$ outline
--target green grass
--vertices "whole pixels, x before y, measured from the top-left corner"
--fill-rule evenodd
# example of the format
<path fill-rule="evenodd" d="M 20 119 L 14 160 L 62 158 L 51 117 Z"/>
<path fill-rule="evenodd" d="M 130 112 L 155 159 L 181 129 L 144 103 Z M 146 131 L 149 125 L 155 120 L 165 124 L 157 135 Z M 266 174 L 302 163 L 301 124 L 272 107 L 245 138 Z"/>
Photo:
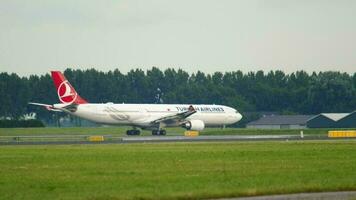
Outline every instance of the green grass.
<path fill-rule="evenodd" d="M 131 127 L 86 127 L 64 128 L 52 128 L 46 127 L 48 128 L 0 128 L 0 136 L 31 135 L 57 135 L 61 134 L 72 135 L 125 135 L 127 130 Z M 199 134 L 203 135 L 283 135 L 300 134 L 300 130 L 290 129 L 275 130 L 271 129 L 256 129 L 234 128 L 227 128 L 223 129 L 219 128 L 207 128 Z M 305 135 L 327 135 L 327 131 L 330 129 L 303 129 Z M 183 135 L 185 130 L 186 129 L 180 128 L 167 128 L 167 135 Z M 142 131 L 142 135 L 151 135 L 151 131 Z"/>
<path fill-rule="evenodd" d="M 198 199 L 302 192 L 323 191 L 356 190 L 356 141 L 314 141 L 304 142 L 245 142 L 223 143 L 175 143 L 143 144 L 99 145 L 26 146 L 0 146 L 0 199 L 86 199 L 90 200 L 143 199 Z"/>

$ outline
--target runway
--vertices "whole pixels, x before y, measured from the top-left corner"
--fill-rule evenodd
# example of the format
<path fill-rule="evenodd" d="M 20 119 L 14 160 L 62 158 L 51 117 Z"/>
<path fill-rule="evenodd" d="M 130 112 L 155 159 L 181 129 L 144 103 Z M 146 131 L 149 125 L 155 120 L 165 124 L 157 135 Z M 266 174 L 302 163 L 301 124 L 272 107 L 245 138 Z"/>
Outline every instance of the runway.
<path fill-rule="evenodd" d="M 244 141 L 276 141 L 303 140 L 339 140 L 341 139 L 329 138 L 327 136 L 313 135 L 305 135 L 302 137 L 299 135 L 238 135 L 206 136 L 186 137 L 188 136 L 121 136 L 103 135 L 103 141 L 90 141 L 89 137 L 93 135 L 39 135 L 37 136 L 0 136 L 0 145 L 51 145 L 74 144 L 97 144 L 130 143 L 148 143 L 171 142 L 221 142 Z"/>

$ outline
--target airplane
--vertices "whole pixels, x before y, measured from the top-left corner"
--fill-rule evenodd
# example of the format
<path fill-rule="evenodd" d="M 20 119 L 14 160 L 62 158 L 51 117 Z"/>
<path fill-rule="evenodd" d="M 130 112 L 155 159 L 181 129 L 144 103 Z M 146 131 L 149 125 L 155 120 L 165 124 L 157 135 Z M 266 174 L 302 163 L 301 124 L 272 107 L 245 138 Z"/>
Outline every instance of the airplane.
<path fill-rule="evenodd" d="M 99 124 L 112 125 L 121 125 L 134 127 L 126 132 L 127 135 L 139 135 L 141 131 L 137 128 L 152 130 L 152 135 L 166 135 L 165 127 L 182 127 L 188 130 L 197 131 L 201 131 L 206 127 L 214 127 L 223 126 L 235 123 L 241 120 L 242 116 L 236 109 L 222 105 L 208 105 L 170 104 L 128 104 L 124 103 L 120 104 L 108 103 L 90 103 L 79 95 L 63 74 L 59 71 L 51 71 L 51 75 L 56 89 L 58 97 L 61 103 L 53 104 L 54 105 L 39 103 L 29 102 L 29 104 L 45 107 L 47 110 L 52 111 L 64 112 L 74 116 L 88 120 Z"/>

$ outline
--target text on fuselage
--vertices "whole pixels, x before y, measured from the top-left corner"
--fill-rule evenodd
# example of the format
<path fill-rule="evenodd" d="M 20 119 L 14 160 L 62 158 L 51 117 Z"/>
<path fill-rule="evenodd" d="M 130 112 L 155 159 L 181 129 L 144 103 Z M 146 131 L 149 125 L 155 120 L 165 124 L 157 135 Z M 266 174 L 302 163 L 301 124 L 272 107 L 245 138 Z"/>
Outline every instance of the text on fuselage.
<path fill-rule="evenodd" d="M 196 111 L 205 112 L 224 112 L 224 109 L 221 107 L 210 107 L 196 106 L 198 107 L 194 107 L 194 108 Z M 187 107 L 176 107 L 178 111 L 183 112 L 188 111 L 189 108 Z"/>

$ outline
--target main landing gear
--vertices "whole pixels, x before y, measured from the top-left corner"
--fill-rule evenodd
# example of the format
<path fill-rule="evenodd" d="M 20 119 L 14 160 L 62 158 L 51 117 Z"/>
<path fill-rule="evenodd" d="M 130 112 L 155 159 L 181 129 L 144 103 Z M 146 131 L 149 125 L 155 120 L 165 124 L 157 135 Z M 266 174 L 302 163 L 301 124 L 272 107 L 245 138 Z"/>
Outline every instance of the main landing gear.
<path fill-rule="evenodd" d="M 140 135 L 140 130 L 134 129 L 132 130 L 127 130 L 126 133 L 128 135 Z"/>
<path fill-rule="evenodd" d="M 152 135 L 166 135 L 166 130 L 161 130 L 163 129 L 159 130 L 152 130 Z"/>
<path fill-rule="evenodd" d="M 126 134 L 130 136 L 136 135 L 140 135 L 140 130 L 136 129 L 131 129 L 133 130 L 128 130 L 127 129 Z M 160 129 L 158 130 L 152 130 L 152 135 L 166 135 L 166 130 Z"/>

